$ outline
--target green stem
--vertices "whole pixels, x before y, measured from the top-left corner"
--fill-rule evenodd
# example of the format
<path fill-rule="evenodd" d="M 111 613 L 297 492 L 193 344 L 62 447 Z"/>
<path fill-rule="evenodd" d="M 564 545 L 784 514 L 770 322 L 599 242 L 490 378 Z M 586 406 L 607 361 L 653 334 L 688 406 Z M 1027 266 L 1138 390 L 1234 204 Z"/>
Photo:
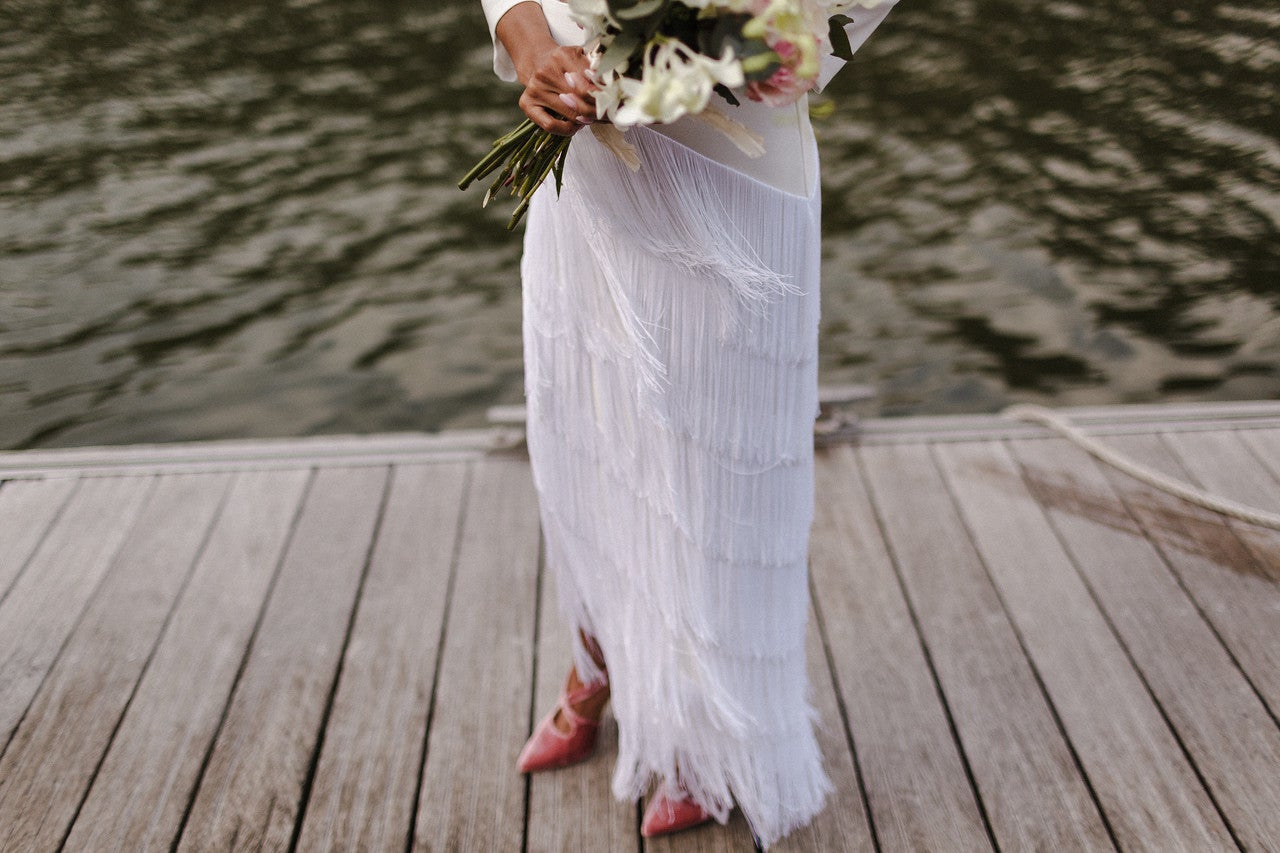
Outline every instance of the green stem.
<path fill-rule="evenodd" d="M 494 183 L 491 189 L 495 192 L 510 178 L 516 178 L 512 182 L 514 192 L 519 183 L 520 176 L 524 173 L 526 168 L 525 164 L 531 153 L 535 149 L 539 139 L 538 134 L 544 132 L 538 129 L 528 135 L 528 137 L 510 159 L 506 167 Z"/>
<path fill-rule="evenodd" d="M 494 142 L 490 150 L 463 178 L 458 185 L 460 189 L 466 190 L 473 181 L 483 178 L 506 159 L 512 149 L 524 141 L 531 130 L 537 130 L 537 126 L 529 119 L 525 119 L 514 129 Z"/>
<path fill-rule="evenodd" d="M 468 172 L 458 184 L 460 189 L 466 189 L 475 181 L 498 170 L 498 174 L 486 193 L 483 204 L 487 205 L 497 191 L 506 184 L 510 184 L 512 194 L 520 199 L 507 225 L 507 230 L 513 230 L 527 212 L 534 194 L 550 174 L 555 174 L 557 196 L 561 191 L 568 148 L 572 138 L 549 133 L 540 128 L 529 119 L 525 119 L 515 128 L 494 142 L 490 150 Z"/>

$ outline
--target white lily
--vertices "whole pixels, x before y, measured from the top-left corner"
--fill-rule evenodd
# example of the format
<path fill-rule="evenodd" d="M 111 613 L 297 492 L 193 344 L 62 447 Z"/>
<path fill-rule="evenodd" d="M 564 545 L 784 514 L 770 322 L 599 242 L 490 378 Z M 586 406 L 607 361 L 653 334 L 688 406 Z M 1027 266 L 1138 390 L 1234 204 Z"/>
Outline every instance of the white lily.
<path fill-rule="evenodd" d="M 569 7 L 570 17 L 585 29 L 585 42 L 590 43 L 605 35 L 608 27 L 612 23 L 616 23 L 610 15 L 607 0 L 566 0 Z"/>
<path fill-rule="evenodd" d="M 598 111 L 620 127 L 657 122 L 671 122 L 687 114 L 701 112 L 706 106 L 716 83 L 731 87 L 743 85 L 744 79 L 741 64 L 734 56 L 731 47 L 717 60 L 698 53 L 676 39 L 666 39 L 646 55 L 639 80 L 621 75 L 605 81 L 605 86 L 596 96 Z"/>

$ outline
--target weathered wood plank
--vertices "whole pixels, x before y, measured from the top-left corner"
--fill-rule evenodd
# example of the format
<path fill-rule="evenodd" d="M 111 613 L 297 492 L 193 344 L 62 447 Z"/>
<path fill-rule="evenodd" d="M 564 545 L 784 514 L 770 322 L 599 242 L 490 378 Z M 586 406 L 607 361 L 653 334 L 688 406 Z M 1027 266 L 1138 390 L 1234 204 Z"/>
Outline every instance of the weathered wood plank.
<path fill-rule="evenodd" d="M 1280 400 L 1217 400 L 1089 405 L 1062 407 L 1056 410 L 1073 419 L 1127 421 L 1163 424 L 1187 420 L 1204 420 L 1215 418 L 1231 421 L 1248 421 L 1280 416 Z"/>
<path fill-rule="evenodd" d="M 131 533 L 40 688 L 0 762 L 0 849 L 54 850 L 64 837 L 175 599 L 187 577 L 226 491 L 228 475 L 161 478 L 146 502 Z"/>
<path fill-rule="evenodd" d="M 1257 508 L 1280 513 L 1280 485 L 1249 448 L 1234 431 L 1185 435 L 1169 434 L 1165 436 L 1166 442 L 1192 479 L 1209 491 Z M 1277 583 L 1277 595 L 1280 596 L 1280 531 L 1272 530 L 1227 517 L 1227 524 L 1255 555 L 1259 566 Z"/>
<path fill-rule="evenodd" d="M 867 808 L 840 706 L 817 614 L 811 606 L 808 631 L 806 655 L 814 705 L 820 716 L 817 733 L 826 769 L 835 788 L 825 807 L 812 823 L 782 840 L 774 849 L 793 852 L 822 850 L 871 851 L 875 849 Z"/>
<path fill-rule="evenodd" d="M 927 644 L 998 845 L 1012 849 L 1112 849 L 1112 842 L 984 565 L 957 511 L 926 444 L 918 447 L 890 446 L 863 449 L 869 484 Z"/>
<path fill-rule="evenodd" d="M 858 421 L 859 431 L 854 445 L 873 446 L 882 444 L 963 443 L 988 440 L 1049 438 L 1057 436 L 1038 424 L 1017 422 L 975 420 L 958 422 L 950 426 L 908 423 L 899 425 L 889 424 L 877 430 L 866 429 L 867 421 Z M 1160 430 L 1183 432 L 1215 432 L 1227 430 L 1251 431 L 1255 429 L 1266 431 L 1280 425 L 1280 420 L 1269 419 L 1241 427 L 1228 420 L 1212 419 L 1203 421 L 1176 421 L 1166 424 L 1158 422 L 1099 421 L 1081 425 L 1087 434 L 1099 437 L 1149 433 Z"/>
<path fill-rule="evenodd" d="M 1280 729 L 1098 468 L 1083 451 L 1062 440 L 1016 443 L 1012 449 L 1032 494 L 1044 506 L 1065 547 L 1088 584 L 1209 785 L 1235 833 L 1248 849 L 1265 849 L 1280 836 Z"/>
<path fill-rule="evenodd" d="M 436 664 L 468 468 L 466 463 L 406 466 L 394 469 L 390 495 L 352 629 L 298 843 L 300 850 L 401 850 L 407 843 L 413 813 L 432 685 Z"/>
<path fill-rule="evenodd" d="M 532 688 L 535 596 L 539 546 L 539 522 L 535 492 L 527 461 L 511 458 L 496 458 L 476 463 L 464 521 L 461 550 L 436 691 L 413 840 L 414 850 L 519 850 L 523 834 L 525 781 L 514 765 L 527 734 Z"/>
<path fill-rule="evenodd" d="M 413 452 L 340 456 L 318 460 L 303 456 L 241 460 L 224 459 L 195 460 L 187 462 L 161 462 L 132 465 L 107 464 L 85 468 L 29 469 L 11 472 L 15 480 L 33 479 L 38 480 L 81 479 L 126 476 L 155 476 L 169 474 L 196 474 L 268 471 L 310 471 L 317 467 L 368 467 L 387 468 L 403 465 L 468 462 L 485 458 L 486 453 L 480 450 L 425 452 Z"/>
<path fill-rule="evenodd" d="M 0 486 L 0 548 L 0 602 L 5 598 L 11 586 L 31 557 L 73 492 L 76 484 L 73 480 L 52 481 L 11 481 Z"/>
<path fill-rule="evenodd" d="M 466 460 L 481 458 L 486 452 L 517 447 L 523 440 L 523 430 L 508 428 L 483 428 L 429 433 L 396 433 L 381 435 L 347 435 L 245 440 L 241 439 L 0 452 L 0 477 L 120 475 L 126 473 L 184 473 L 215 470 L 265 470 L 322 465 L 327 467 Z"/>
<path fill-rule="evenodd" d="M 939 461 L 981 555 L 992 575 L 1105 812 L 1121 848 L 1233 850 L 1234 843 L 1208 795 L 1125 652 L 1101 614 L 1038 505 L 1025 488 L 1015 461 L 1000 442 L 938 446 Z"/>
<path fill-rule="evenodd" d="M 528 486 L 493 485 L 460 557 L 454 607 L 445 607 L 441 583 L 412 572 L 443 557 L 421 543 L 436 523 L 413 527 L 413 505 L 456 500 L 419 482 L 414 499 L 397 472 L 367 576 L 294 566 L 274 577 L 313 465 L 370 466 L 403 459 L 458 471 L 473 451 L 392 443 L 362 448 L 360 439 L 344 437 L 313 459 L 308 448 L 227 447 L 203 460 L 194 444 L 172 457 L 114 465 L 108 448 L 91 468 L 57 467 L 55 480 L 0 483 L 0 715 L 8 702 L 6 654 L 46 626 L 54 638 L 13 720 L 22 720 L 8 754 L 0 750 L 0 846 L 46 847 L 89 777 L 93 783 L 71 829 L 67 849 L 166 849 L 180 833 L 188 804 L 200 797 L 182 843 L 204 849 L 194 830 L 201 813 L 248 815 L 220 846 L 287 847 L 298 832 L 297 849 L 401 847 L 411 827 L 417 849 L 519 846 L 526 788 L 512 764 L 529 728 L 537 511 Z M 880 849 L 981 849 L 991 846 L 972 784 L 982 793 L 1001 846 L 1031 846 L 998 813 L 1015 784 L 1052 809 L 1036 768 L 992 786 L 988 780 L 1026 745 L 998 743 L 1001 730 L 1030 739 L 1021 722 L 972 720 L 1011 703 L 990 681 L 956 691 L 957 674 L 1009 667 L 918 613 L 960 590 L 954 613 L 978 636 L 1021 628 L 1034 672 L 1051 637 L 1078 618 L 1079 590 L 1060 598 L 1057 629 L 1040 619 L 1051 591 L 1023 575 L 1029 565 L 1058 579 L 1066 559 L 1149 692 L 1146 699 L 1179 738 L 1244 846 L 1262 848 L 1275 833 L 1276 708 L 1280 706 L 1280 606 L 1275 539 L 1147 490 L 1069 450 L 1038 480 L 1030 461 L 1061 441 L 1019 424 L 1016 449 L 1029 465 L 992 468 L 984 458 L 976 485 L 962 466 L 946 474 L 976 491 L 990 524 L 977 552 L 964 524 L 937 532 L 926 489 L 895 498 L 903 520 L 875 516 L 857 461 L 899 441 L 940 443 L 936 459 L 963 458 L 965 435 L 992 436 L 978 419 L 932 424 L 896 418 L 903 432 L 819 454 L 818 516 L 813 543 L 814 601 L 826 620 L 834 683 L 818 635 L 811 629 L 809 659 L 826 758 L 838 792 L 816 822 L 778 845 L 785 849 L 870 849 L 869 809 Z M 1114 445 L 1147 447 L 1158 467 L 1258 506 L 1276 508 L 1280 429 L 1269 428 L 1267 405 L 1228 411 L 1194 407 L 1081 415 L 1094 433 L 1166 429 L 1167 439 L 1110 437 Z M 236 475 L 226 505 L 166 624 L 155 627 L 173 588 L 138 590 L 129 552 L 145 538 L 169 549 L 191 543 L 158 527 L 144 534 L 142 492 L 130 515 L 113 496 L 74 516 L 85 490 L 108 490 L 110 480 L 148 488 L 148 478 L 97 475 L 183 469 L 297 469 Z M 752 850 L 743 819 L 642 845 L 635 836 L 635 809 L 607 796 L 615 733 L 610 726 L 597 763 L 534 778 L 528 790 L 528 849 L 579 849 L 601 839 L 622 849 Z M 316 652 L 306 640 L 266 642 L 273 601 L 322 597 L 344 650 Z M 549 709 L 567 663 L 566 641 L 545 588 L 535 713 Z M 1041 678 L 1053 705 L 1070 681 L 1079 715 L 1118 716 L 1085 700 L 1111 688 L 1097 686 L 1073 637 L 1057 639 L 1047 658 L 1078 663 L 1076 677 Z M 1111 749 L 1107 761 L 1129 766 L 1132 796 L 1122 810 L 1137 825 L 1167 781 Z M 269 686 L 311 710 L 289 714 L 273 705 L 263 726 L 238 706 L 250 680 L 265 697 L 267 668 L 280 680 Z M 439 666 L 450 682 L 429 710 L 433 607 L 451 613 Z M 50 489 L 37 503 L 48 534 L 34 522 L 10 535 L 20 489 Z M 915 537 L 916 567 L 896 574 L 877 522 L 899 538 Z M 1073 472 L 1093 472 L 1072 494 L 1045 497 L 1043 479 Z M 1037 813 L 1026 816 L 1060 847 L 1106 846 L 1091 834 L 1056 837 Z M 1004 608 L 962 588 L 990 568 Z M 427 716 L 433 728 L 417 805 L 412 799 Z M 1022 523 L 1032 495 L 1044 501 L 1041 523 L 1054 541 Z M 122 630 L 126 611 L 138 617 L 123 640 L 102 639 L 96 660 L 86 638 Z M 90 537 L 114 530 L 101 513 L 125 514 L 114 549 Z M 335 545 L 351 513 L 333 510 L 330 541 Z M 870 485 L 902 477 L 889 456 Z M 162 631 L 149 660 L 128 649 Z M 995 496 L 1017 506 L 1008 514 L 983 489 L 1029 489 Z M 526 459 L 494 459 L 527 481 Z M 53 574 L 59 595 L 30 579 L 32 571 Z M 1145 848 L 1169 838 L 1120 836 L 1122 842 Z M 310 562 L 320 566 L 333 556 L 313 545 Z M 1099 643 L 1096 621 L 1085 625 L 1086 643 Z M 7 813 L 21 787 L 30 805 Z M 359 502 L 376 505 L 385 493 L 374 488 Z M 219 791 L 213 755 L 226 759 Z M 1003 757 L 974 756 L 993 742 Z M 350 589 L 343 612 L 334 586 Z M 278 589 L 295 575 L 293 594 Z M 1027 585 L 1010 597 L 1007 583 Z"/>
<path fill-rule="evenodd" d="M 1274 513 L 1280 513 L 1280 457 L 1280 430 L 1261 430 L 1257 431 L 1233 431 L 1233 436 L 1255 456 L 1253 472 L 1260 476 L 1264 471 L 1271 476 L 1270 484 L 1263 480 L 1257 481 L 1257 487 L 1245 492 L 1235 492 L 1243 502 L 1258 504 Z M 1253 525 L 1241 524 L 1237 528 L 1249 543 L 1251 548 L 1268 567 L 1273 578 L 1280 579 L 1280 532 L 1270 529 L 1261 529 Z"/>
<path fill-rule="evenodd" d="M 1155 544 L 1272 711 L 1280 714 L 1280 615 L 1279 591 L 1268 570 L 1221 516 L 1141 483 L 1107 465 L 1102 470 Z M 1165 474 L 1197 484 L 1158 435 L 1110 438 L 1109 444 L 1128 456 Z"/>
<path fill-rule="evenodd" d="M 617 724 L 606 712 L 596 753 L 583 763 L 551 772 L 532 774 L 529 778 L 529 809 L 526 846 L 530 853 L 575 853 L 586 850 L 626 851 L 639 849 L 639 831 L 636 804 L 616 801 L 611 794 L 611 781 L 617 754 Z M 559 617 L 552 570 L 544 566 L 541 587 L 537 671 L 534 711 L 534 723 L 555 707 L 571 662 L 571 633 Z"/>
<path fill-rule="evenodd" d="M 82 484 L 0 605 L 0 753 L 6 748 L 19 721 L 66 638 L 127 535 L 153 483 L 150 479 L 112 478 Z"/>
<path fill-rule="evenodd" d="M 1252 429 L 1280 429 L 1280 401 L 1230 401 L 1175 404 L 1127 404 L 1096 406 L 1064 407 L 1054 410 L 1092 435 L 1105 435 L 1154 432 L 1161 429 L 1182 431 Z M 859 444 L 939 442 L 1042 437 L 1052 434 L 1041 425 L 1010 419 L 999 415 L 960 414 L 950 415 L 870 418 L 860 421 Z"/>
<path fill-rule="evenodd" d="M 1280 480 L 1280 429 L 1274 430 L 1238 430 L 1234 431 L 1237 437 L 1248 447 L 1252 450 L 1258 460 L 1274 479 Z"/>
<path fill-rule="evenodd" d="M 376 468 L 337 468 L 318 471 L 232 698 L 180 838 L 180 851 L 259 848 L 281 850 L 290 846 L 303 788 L 306 783 L 349 626 L 349 622 L 384 497 L 388 470 Z"/>
<path fill-rule="evenodd" d="M 989 839 L 925 654 L 881 534 L 852 449 L 844 446 L 816 453 L 816 507 L 810 559 L 816 609 L 825 628 L 834 666 L 834 679 L 846 712 L 879 845 L 884 851 L 990 849 Z"/>
<path fill-rule="evenodd" d="M 256 621 L 261 612 L 310 477 L 307 471 L 237 474 L 208 541 L 152 655 L 68 837 L 67 850 L 168 850 L 179 831 L 184 811 L 191 800 L 204 756 L 215 734 Z"/>

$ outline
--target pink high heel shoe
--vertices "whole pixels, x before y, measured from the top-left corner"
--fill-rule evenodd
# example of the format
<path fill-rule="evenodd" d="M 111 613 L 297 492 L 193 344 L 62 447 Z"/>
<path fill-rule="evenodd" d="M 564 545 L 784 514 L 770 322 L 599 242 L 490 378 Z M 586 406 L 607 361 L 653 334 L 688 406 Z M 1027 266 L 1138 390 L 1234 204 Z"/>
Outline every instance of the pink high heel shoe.
<path fill-rule="evenodd" d="M 607 678 L 581 687 L 571 692 L 562 690 L 557 706 L 540 721 L 518 757 L 517 765 L 520 772 L 529 773 L 568 766 L 586 759 L 595 751 L 601 721 L 587 718 L 573 710 L 573 705 L 580 704 L 608 686 Z M 558 711 L 568 723 L 569 732 L 561 732 L 554 723 Z"/>
<path fill-rule="evenodd" d="M 647 838 L 676 832 L 704 824 L 712 820 L 713 816 L 707 812 L 682 789 L 670 785 L 664 781 L 650 801 L 642 820 L 641 829 L 642 836 Z"/>

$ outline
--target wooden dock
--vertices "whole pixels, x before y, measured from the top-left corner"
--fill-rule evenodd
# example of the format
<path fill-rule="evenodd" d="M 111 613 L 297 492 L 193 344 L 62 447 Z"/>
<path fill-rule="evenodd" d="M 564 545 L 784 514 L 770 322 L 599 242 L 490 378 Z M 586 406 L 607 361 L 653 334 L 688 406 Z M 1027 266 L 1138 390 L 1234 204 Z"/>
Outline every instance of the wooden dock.
<path fill-rule="evenodd" d="M 535 492 L 516 428 L 451 433 L 0 453 L 0 851 L 277 850 L 334 851 L 752 850 L 743 820 L 642 844 L 636 807 L 608 795 L 616 730 L 609 724 L 601 751 L 587 764 L 526 780 L 513 764 L 535 718 L 552 705 L 568 660 L 542 555 Z M 837 791 L 819 820 L 775 850 L 1280 850 L 1280 534 L 1227 520 L 1140 485 L 1038 427 L 973 416 L 867 420 L 857 442 L 818 450 L 809 658 L 825 753 Z M 1064 409 L 1077 425 L 1154 468 L 1260 508 L 1280 509 L 1280 402 Z"/>

